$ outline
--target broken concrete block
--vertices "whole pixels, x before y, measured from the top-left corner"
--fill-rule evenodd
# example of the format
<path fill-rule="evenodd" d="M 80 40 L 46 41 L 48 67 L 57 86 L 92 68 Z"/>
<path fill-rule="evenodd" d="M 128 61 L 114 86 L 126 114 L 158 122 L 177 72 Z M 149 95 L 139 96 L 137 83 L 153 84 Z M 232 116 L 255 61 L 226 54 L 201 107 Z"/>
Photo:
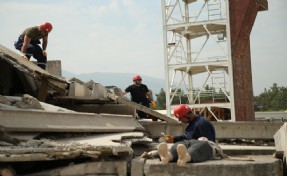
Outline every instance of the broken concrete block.
<path fill-rule="evenodd" d="M 35 98 L 27 94 L 24 94 L 22 97 L 22 101 L 18 101 L 15 103 L 16 107 L 18 107 L 24 109 L 43 109 L 39 101 Z"/>
<path fill-rule="evenodd" d="M 283 176 L 282 168 L 282 164 L 280 160 L 267 155 L 255 155 L 251 157 L 256 161 L 249 162 L 251 161 L 240 161 L 224 159 L 222 160 L 209 160 L 204 162 L 198 163 L 188 163 L 182 167 L 178 166 L 176 162 L 170 162 L 169 164 L 165 165 L 160 162 L 159 159 L 149 159 L 145 161 L 143 172 L 144 170 L 144 175 L 153 176 L 159 176 L 157 175 L 166 176 L 212 176 L 216 175 L 221 176 L 246 176 L 244 175 L 253 176 Z"/>
<path fill-rule="evenodd" d="M 74 81 L 70 83 L 69 92 L 68 91 L 68 96 L 85 96 L 85 86 L 77 82 Z"/>
<path fill-rule="evenodd" d="M 138 158 L 133 159 L 131 163 L 131 176 L 144 176 L 144 167 L 145 161 L 146 159 L 140 157 L 136 157 Z"/>
<path fill-rule="evenodd" d="M 46 67 L 46 71 L 47 71 L 51 74 L 56 76 L 60 76 L 61 78 L 62 74 L 61 65 L 61 60 L 48 60 L 47 63 Z"/>
<path fill-rule="evenodd" d="M 35 98 L 34 97 L 27 94 L 24 94 L 22 97 L 22 101 L 26 104 L 30 106 L 30 108 L 37 109 L 42 109 L 42 107 L 39 101 Z"/>
<path fill-rule="evenodd" d="M 115 87 L 112 89 L 114 94 L 118 96 L 122 96 L 122 90 L 120 88 L 116 87 Z"/>
<path fill-rule="evenodd" d="M 283 151 L 284 153 L 285 158 L 287 155 L 287 123 L 284 123 L 284 125 L 282 125 L 280 129 L 275 133 L 274 138 L 276 151 Z"/>
<path fill-rule="evenodd" d="M 93 84 L 96 83 L 92 80 L 89 81 L 83 84 L 89 89 L 92 90 L 93 88 Z"/>
<path fill-rule="evenodd" d="M 93 86 L 92 92 L 92 96 L 99 99 L 104 98 L 108 98 L 108 90 L 102 85 L 98 83 L 94 83 Z"/>
<path fill-rule="evenodd" d="M 74 78 L 69 79 L 69 82 L 76 82 L 83 85 L 85 83 L 77 78 L 73 77 Z"/>

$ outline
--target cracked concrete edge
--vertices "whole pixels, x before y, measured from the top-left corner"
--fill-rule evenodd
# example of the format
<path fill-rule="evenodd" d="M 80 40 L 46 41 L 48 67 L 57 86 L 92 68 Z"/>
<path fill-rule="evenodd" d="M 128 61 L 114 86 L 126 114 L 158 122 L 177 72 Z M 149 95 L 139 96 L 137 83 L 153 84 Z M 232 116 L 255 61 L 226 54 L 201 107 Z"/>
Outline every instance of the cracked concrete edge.
<path fill-rule="evenodd" d="M 139 157 L 134 158 L 131 162 L 131 176 L 144 176 L 144 167 L 146 160 L 146 159 Z"/>

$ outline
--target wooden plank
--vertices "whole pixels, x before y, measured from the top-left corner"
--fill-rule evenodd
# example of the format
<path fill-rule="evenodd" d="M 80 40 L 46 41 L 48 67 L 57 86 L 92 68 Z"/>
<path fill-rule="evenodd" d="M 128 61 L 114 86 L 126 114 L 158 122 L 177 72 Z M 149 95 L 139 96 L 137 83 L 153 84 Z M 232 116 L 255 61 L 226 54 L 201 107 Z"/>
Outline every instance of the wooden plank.
<path fill-rule="evenodd" d="M 152 110 L 153 109 L 148 108 L 144 106 L 131 101 L 123 98 L 119 96 L 114 95 L 116 94 L 108 93 L 108 97 L 115 101 L 117 101 L 119 103 L 125 104 L 132 107 L 136 109 L 144 112 L 155 117 L 168 122 L 171 123 L 178 123 L 178 121 L 174 119 L 164 115 Z"/>

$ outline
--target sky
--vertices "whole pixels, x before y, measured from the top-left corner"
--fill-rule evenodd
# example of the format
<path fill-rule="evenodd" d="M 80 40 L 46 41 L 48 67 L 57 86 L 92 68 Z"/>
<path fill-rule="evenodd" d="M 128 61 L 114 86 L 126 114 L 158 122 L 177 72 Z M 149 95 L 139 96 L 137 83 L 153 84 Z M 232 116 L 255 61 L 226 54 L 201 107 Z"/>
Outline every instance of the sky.
<path fill-rule="evenodd" d="M 47 49 L 49 60 L 61 60 L 63 70 L 75 73 L 110 72 L 131 73 L 150 76 L 164 79 L 163 38 L 161 0 L 45 0 L 0 0 L 0 19 L 1 23 L 0 44 L 5 46 L 17 52 L 14 48 L 13 44 L 21 32 L 28 27 L 36 26 L 46 21 L 53 23 L 53 29 L 49 36 L 49 41 Z M 251 48 L 252 62 L 253 84 L 254 94 L 256 95 L 262 92 L 266 88 L 270 88 L 275 82 L 280 86 L 287 86 L 287 59 L 286 55 L 287 47 L 287 25 L 286 21 L 287 13 L 285 9 L 287 2 L 286 0 L 269 0 L 269 11 L 259 12 L 251 34 Z"/>

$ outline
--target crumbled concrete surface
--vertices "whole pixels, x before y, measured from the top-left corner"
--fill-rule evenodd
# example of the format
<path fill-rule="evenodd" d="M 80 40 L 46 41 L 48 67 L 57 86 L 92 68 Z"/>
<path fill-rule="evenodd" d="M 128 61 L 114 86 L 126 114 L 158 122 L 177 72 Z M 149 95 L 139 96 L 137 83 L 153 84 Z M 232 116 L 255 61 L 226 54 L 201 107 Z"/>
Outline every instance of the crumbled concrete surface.
<path fill-rule="evenodd" d="M 137 168 L 139 169 L 143 169 L 144 175 L 153 176 L 212 176 L 216 175 L 221 176 L 247 176 L 245 175 L 252 176 L 283 176 L 282 167 L 282 163 L 280 160 L 276 159 L 271 156 L 251 156 L 256 161 L 236 161 L 224 159 L 225 160 L 212 160 L 200 163 L 188 163 L 185 167 L 180 167 L 175 163 L 169 163 L 168 165 L 164 165 L 157 159 L 150 159 L 145 162 L 144 168 Z"/>
<path fill-rule="evenodd" d="M 13 109 L 17 108 L 24 109 L 35 109 L 42 110 L 43 108 L 41 104 L 37 99 L 30 95 L 26 94 L 25 94 L 21 97 L 15 97 L 1 96 L 0 94 L 0 105 L 2 104 L 1 108 L 6 109 Z M 13 106 L 14 107 L 9 107 L 9 106 Z"/>
<path fill-rule="evenodd" d="M 0 103 L 2 104 L 11 105 L 12 103 L 9 99 L 1 95 L 0 96 Z"/>

